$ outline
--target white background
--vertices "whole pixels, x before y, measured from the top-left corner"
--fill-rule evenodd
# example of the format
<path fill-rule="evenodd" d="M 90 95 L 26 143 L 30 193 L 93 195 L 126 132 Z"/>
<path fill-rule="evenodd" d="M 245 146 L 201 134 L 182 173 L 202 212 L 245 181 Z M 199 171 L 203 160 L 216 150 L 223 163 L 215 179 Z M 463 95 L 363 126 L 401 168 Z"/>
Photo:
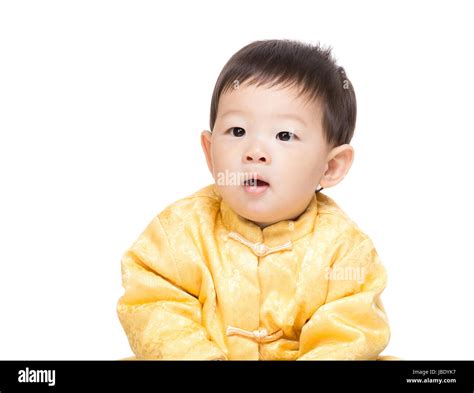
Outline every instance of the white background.
<path fill-rule="evenodd" d="M 120 258 L 154 216 L 171 203 L 212 182 L 199 143 L 200 132 L 207 128 L 211 95 L 218 74 L 232 53 L 256 39 L 289 38 L 332 46 L 335 57 L 344 66 L 356 90 L 359 112 L 353 145 L 357 153 L 350 173 L 339 186 L 326 191 L 373 240 L 389 274 L 389 284 L 383 295 L 392 330 L 392 339 L 384 353 L 407 359 L 474 359 L 472 226 L 474 222 L 473 157 L 473 24 L 468 2 L 414 3 L 284 1 L 193 2 L 97 1 L 2 1 L 0 10 L 0 359 L 118 359 L 133 355 L 114 309 L 121 292 Z"/>

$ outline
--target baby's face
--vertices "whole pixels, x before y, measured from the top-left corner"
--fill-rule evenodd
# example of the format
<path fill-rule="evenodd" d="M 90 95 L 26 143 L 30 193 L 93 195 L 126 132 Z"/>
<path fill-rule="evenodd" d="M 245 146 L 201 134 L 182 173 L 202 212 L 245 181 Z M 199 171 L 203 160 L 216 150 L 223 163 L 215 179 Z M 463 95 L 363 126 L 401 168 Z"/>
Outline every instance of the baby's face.
<path fill-rule="evenodd" d="M 295 219 L 306 209 L 314 194 L 324 173 L 328 168 L 328 156 L 330 149 L 323 135 L 322 120 L 322 109 L 319 102 L 312 101 L 308 102 L 304 96 L 298 97 L 298 90 L 293 87 L 289 88 L 234 84 L 233 88 L 221 96 L 213 132 L 206 131 L 202 133 L 202 144 L 208 164 L 219 192 L 223 198 L 236 213 L 262 227 L 287 219 Z M 256 186 L 246 185 L 243 181 L 256 175 L 268 184 L 258 181 Z"/>

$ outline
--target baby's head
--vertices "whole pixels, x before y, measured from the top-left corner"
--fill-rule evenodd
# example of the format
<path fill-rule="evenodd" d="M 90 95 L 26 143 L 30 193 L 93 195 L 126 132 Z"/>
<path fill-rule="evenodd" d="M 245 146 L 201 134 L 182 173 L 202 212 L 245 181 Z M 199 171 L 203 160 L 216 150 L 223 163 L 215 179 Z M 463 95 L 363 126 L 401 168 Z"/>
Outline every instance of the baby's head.
<path fill-rule="evenodd" d="M 289 40 L 268 40 L 254 42 L 246 46 L 233 55 L 224 67 L 216 83 L 212 97 L 210 119 L 210 131 L 202 131 L 201 143 L 217 188 L 224 201 L 238 214 L 263 228 L 279 221 L 295 219 L 304 212 L 311 201 L 317 188 L 333 187 L 341 181 L 350 169 L 354 156 L 353 148 L 349 144 L 353 135 L 356 121 L 356 100 L 354 90 L 343 69 L 335 64 L 329 49 Z"/>

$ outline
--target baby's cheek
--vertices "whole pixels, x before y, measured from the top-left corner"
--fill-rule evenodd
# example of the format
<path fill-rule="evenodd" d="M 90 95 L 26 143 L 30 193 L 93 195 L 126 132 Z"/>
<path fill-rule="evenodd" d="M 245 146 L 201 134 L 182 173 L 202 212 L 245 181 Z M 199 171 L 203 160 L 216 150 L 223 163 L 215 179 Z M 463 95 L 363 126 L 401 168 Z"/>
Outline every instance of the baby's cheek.
<path fill-rule="evenodd" d="M 239 160 L 240 155 L 235 146 L 223 144 L 213 149 L 214 161 L 216 165 L 218 164 L 222 166 L 231 166 L 231 163 Z"/>

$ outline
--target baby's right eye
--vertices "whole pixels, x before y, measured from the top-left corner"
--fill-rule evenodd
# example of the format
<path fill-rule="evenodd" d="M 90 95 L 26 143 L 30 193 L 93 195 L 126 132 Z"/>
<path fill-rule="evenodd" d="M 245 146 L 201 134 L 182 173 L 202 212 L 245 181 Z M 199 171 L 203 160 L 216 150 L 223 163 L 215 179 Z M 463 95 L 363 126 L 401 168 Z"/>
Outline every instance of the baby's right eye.
<path fill-rule="evenodd" d="M 233 127 L 228 130 L 233 134 L 231 135 L 238 137 L 243 137 L 241 136 L 245 135 L 245 130 L 243 128 L 239 127 Z"/>

